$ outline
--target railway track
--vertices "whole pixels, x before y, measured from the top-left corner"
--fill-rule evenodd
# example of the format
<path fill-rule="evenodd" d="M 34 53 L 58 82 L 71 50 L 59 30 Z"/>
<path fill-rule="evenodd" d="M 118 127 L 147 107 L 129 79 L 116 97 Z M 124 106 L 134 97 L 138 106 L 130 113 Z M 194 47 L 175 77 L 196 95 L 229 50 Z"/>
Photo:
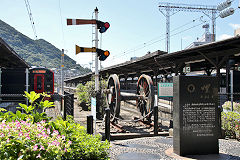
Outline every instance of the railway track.
<path fill-rule="evenodd" d="M 135 105 L 136 102 L 132 101 L 123 101 L 125 102 L 121 102 L 121 110 L 119 118 L 114 122 L 111 122 L 110 127 L 111 125 L 110 133 L 112 134 L 110 135 L 119 134 L 125 135 L 124 134 L 128 135 L 129 133 L 142 134 L 153 134 L 154 127 L 153 129 L 154 124 L 152 120 L 152 122 L 151 122 L 144 120 L 142 116 L 141 115 L 140 111 L 138 111 Z M 104 132 L 104 127 L 101 123 L 101 126 L 98 127 L 101 128 L 100 132 Z M 159 127 L 159 132 L 163 131 L 160 128 Z M 153 120 L 153 116 L 152 119 Z"/>
<path fill-rule="evenodd" d="M 149 134 L 153 133 L 154 129 L 153 118 L 153 111 L 152 113 L 154 102 L 154 89 L 152 79 L 147 75 L 141 75 L 138 79 L 135 90 L 121 90 L 120 84 L 118 76 L 114 74 L 109 76 L 107 87 L 104 92 L 107 94 L 107 103 L 110 109 L 111 118 L 110 123 L 111 128 L 110 130 L 111 134 L 116 134 L 120 133 L 123 134 L 132 133 Z M 104 122 L 100 122 L 97 127 L 100 132 L 104 133 Z M 68 89 L 72 89 L 70 86 Z M 158 126 L 162 126 L 159 123 Z M 158 130 L 161 131 L 161 129 Z"/>

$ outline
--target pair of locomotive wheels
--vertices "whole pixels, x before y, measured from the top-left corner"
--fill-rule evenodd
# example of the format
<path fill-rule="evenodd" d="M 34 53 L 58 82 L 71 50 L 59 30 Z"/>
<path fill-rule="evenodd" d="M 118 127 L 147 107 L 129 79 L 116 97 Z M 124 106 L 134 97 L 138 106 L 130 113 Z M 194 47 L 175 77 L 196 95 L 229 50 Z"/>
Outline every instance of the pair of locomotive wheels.
<path fill-rule="evenodd" d="M 138 81 L 136 91 L 137 97 L 136 102 L 136 106 L 141 113 L 141 115 L 149 121 L 151 120 L 152 111 L 154 102 L 154 88 L 153 83 L 150 76 L 143 74 L 138 79 Z M 108 78 L 107 89 L 108 90 L 107 97 L 107 103 L 110 109 L 111 117 L 111 121 L 115 120 L 119 117 L 120 113 L 121 94 L 120 89 L 120 84 L 118 76 L 115 73 Z"/>

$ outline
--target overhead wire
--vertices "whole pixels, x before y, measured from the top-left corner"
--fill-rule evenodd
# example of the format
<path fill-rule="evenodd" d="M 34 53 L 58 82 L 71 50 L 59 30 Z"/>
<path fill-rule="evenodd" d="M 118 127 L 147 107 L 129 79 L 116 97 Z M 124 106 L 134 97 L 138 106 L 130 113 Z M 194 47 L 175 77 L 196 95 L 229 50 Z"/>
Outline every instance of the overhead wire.
<path fill-rule="evenodd" d="M 65 48 L 65 38 L 63 26 L 63 19 L 62 21 L 63 17 L 62 19 L 62 13 L 61 4 L 60 0 L 59 1 L 59 12 L 61 21 L 61 25 L 62 37 L 63 45 L 64 47 L 62 48 Z"/>
<path fill-rule="evenodd" d="M 162 38 L 165 34 L 160 34 L 162 35 L 155 37 L 157 38 L 153 38 L 153 39 L 139 45 L 131 49 L 125 50 L 127 51 L 122 52 L 122 54 L 118 54 L 117 56 L 113 56 L 112 59 L 116 58 L 117 57 L 121 57 L 129 53 L 131 53 L 146 47 L 149 46 L 149 42 L 151 46 L 153 44 L 154 44 L 167 38 Z M 178 30 L 190 24 L 195 22 L 200 19 L 204 17 L 203 16 L 199 16 L 201 17 L 198 17 L 178 27 L 172 30 L 171 31 L 170 33 Z M 153 42 L 153 43 L 150 42 L 154 41 Z M 161 39 L 159 40 L 160 37 Z"/>
<path fill-rule="evenodd" d="M 143 44 L 145 44 L 145 45 L 141 47 L 135 48 L 133 51 L 133 49 L 127 52 L 123 52 L 125 53 L 117 56 L 117 57 L 115 56 L 114 55 L 112 59 L 116 59 L 115 58 L 124 56 L 128 53 L 131 53 L 144 48 L 147 46 L 149 46 L 161 41 L 165 40 L 167 38 L 165 37 L 163 38 L 162 38 L 152 42 L 153 43 L 150 43 L 149 42 L 153 41 L 151 40 L 147 42 Z M 184 30 L 182 30 L 176 33 L 170 35 L 170 37 L 174 36 L 187 31 L 198 26 L 202 25 L 202 24 L 210 21 L 210 20 L 208 21 L 202 21 L 202 22 L 198 24 L 188 28 Z M 175 31 L 179 29 L 177 29 L 172 30 Z M 163 35 L 165 35 L 164 33 Z M 149 43 L 148 45 L 147 43 Z"/>
<path fill-rule="evenodd" d="M 189 30 L 193 28 L 197 27 L 205 23 L 211 21 L 209 20 L 210 21 L 205 21 L 195 25 L 184 30 L 182 30 L 174 34 L 171 34 L 170 37 L 174 36 Z M 148 45 L 151 45 L 158 42 L 159 41 L 166 39 L 167 38 L 163 38 L 163 39 L 156 41 Z"/>
<path fill-rule="evenodd" d="M 37 36 L 35 25 L 32 14 L 30 5 L 28 1 L 29 0 L 24 0 L 25 2 L 26 7 L 29 17 L 31 25 L 33 30 L 34 36 L 36 40 L 38 39 Z"/>

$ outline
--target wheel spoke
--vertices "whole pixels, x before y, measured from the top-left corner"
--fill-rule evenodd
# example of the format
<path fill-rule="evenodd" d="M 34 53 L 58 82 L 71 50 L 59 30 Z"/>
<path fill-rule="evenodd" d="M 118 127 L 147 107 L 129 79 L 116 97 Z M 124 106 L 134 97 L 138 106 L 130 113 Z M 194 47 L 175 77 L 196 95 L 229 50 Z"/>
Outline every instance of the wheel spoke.
<path fill-rule="evenodd" d="M 148 116 L 147 119 L 150 120 L 151 118 L 151 114 L 148 113 L 150 113 L 153 106 L 153 93 L 154 95 L 153 91 L 153 87 L 151 77 L 150 77 L 146 75 L 141 75 L 139 78 L 137 88 L 137 94 L 141 96 L 140 97 L 137 102 L 136 104 L 142 115 L 143 117 Z"/>

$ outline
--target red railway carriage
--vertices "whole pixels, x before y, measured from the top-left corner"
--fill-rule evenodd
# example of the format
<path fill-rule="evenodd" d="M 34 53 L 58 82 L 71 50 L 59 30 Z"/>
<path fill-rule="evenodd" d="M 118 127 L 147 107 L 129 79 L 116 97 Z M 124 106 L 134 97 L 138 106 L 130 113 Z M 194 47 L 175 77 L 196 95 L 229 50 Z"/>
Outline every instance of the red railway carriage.
<path fill-rule="evenodd" d="M 29 81 L 30 83 L 30 89 L 31 91 L 35 91 L 37 93 L 42 93 L 44 92 L 50 95 L 54 94 L 54 72 L 46 68 L 34 68 L 30 69 Z"/>

